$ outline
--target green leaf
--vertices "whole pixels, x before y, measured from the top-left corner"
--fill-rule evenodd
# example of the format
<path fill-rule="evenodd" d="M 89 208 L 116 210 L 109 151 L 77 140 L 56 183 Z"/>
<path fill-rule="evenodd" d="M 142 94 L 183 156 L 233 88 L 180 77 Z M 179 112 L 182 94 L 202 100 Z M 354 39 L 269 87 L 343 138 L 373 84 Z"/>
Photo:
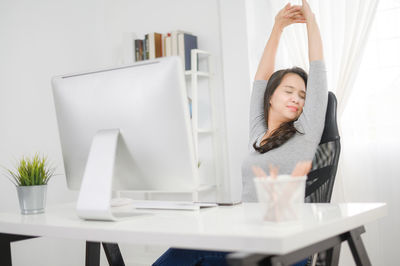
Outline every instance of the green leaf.
<path fill-rule="evenodd" d="M 26 157 L 22 157 L 18 163 L 17 162 L 16 171 L 14 171 L 7 169 L 8 179 L 17 186 L 25 186 L 42 185 L 46 184 L 53 175 L 54 177 L 55 170 L 53 167 L 49 167 L 48 164 L 47 157 L 42 157 L 38 154 L 35 154 L 32 158 Z"/>

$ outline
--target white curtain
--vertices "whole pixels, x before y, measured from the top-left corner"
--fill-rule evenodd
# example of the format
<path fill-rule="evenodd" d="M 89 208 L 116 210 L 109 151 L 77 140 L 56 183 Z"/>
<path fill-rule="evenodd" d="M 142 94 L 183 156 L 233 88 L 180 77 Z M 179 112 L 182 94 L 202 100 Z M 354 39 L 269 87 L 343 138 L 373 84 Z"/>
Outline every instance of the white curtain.
<path fill-rule="evenodd" d="M 388 206 L 388 215 L 377 223 L 367 226 L 367 233 L 364 237 L 369 253 L 373 252 L 379 262 L 374 265 L 399 265 L 398 254 L 398 240 L 400 236 L 400 232 L 396 230 L 400 223 L 400 194 L 397 190 L 400 186 L 400 175 L 399 171 L 400 159 L 399 153 L 400 149 L 399 133 L 400 129 L 399 117 L 400 81 L 400 29 L 399 25 L 400 11 L 400 0 L 386 0 L 379 2 L 378 8 L 357 79 L 354 84 L 354 88 L 342 117 L 342 142 L 346 150 L 342 154 L 341 168 L 346 177 L 343 181 L 344 197 L 347 201 L 371 201 L 386 202 Z M 375 236 L 370 232 L 376 232 Z M 370 243 L 374 243 L 374 249 Z"/>

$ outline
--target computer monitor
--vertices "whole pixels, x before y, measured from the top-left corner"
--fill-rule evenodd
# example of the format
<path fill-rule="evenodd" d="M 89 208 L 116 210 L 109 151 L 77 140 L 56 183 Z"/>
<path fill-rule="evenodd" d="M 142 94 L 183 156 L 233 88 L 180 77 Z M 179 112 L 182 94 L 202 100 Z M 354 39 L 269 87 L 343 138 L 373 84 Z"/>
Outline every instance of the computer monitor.
<path fill-rule="evenodd" d="M 158 59 L 135 63 L 127 66 L 59 76 L 52 79 L 53 93 L 65 171 L 68 187 L 74 190 L 80 190 L 77 209 L 80 217 L 87 219 L 113 220 L 110 210 L 111 190 L 164 191 L 191 191 L 195 189 L 195 182 L 197 173 L 193 141 L 183 67 L 179 57 L 166 57 Z"/>

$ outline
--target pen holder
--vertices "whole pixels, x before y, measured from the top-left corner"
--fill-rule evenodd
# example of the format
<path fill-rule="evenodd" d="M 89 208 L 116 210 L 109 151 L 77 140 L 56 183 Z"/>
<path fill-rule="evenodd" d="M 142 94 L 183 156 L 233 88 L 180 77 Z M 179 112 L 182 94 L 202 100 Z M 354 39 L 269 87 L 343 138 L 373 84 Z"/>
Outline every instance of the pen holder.
<path fill-rule="evenodd" d="M 298 220 L 300 214 L 299 211 L 300 210 L 299 205 L 304 204 L 306 176 L 300 177 L 293 177 L 289 175 L 280 175 L 275 179 L 270 177 L 264 178 L 257 177 L 253 179 L 256 189 L 258 201 L 265 204 L 266 209 L 264 210 L 263 217 L 263 221 L 284 222 Z"/>

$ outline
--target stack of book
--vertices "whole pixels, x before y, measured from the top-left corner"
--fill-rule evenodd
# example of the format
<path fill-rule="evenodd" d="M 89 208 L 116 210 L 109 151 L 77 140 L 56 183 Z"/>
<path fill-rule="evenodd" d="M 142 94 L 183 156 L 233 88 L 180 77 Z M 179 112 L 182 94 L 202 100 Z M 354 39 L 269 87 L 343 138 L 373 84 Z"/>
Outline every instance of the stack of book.
<path fill-rule="evenodd" d="M 187 32 L 178 30 L 165 34 L 157 33 L 153 32 L 151 33 L 145 34 L 144 39 L 136 39 L 134 43 L 135 45 L 135 60 L 140 61 L 150 59 L 154 59 L 159 57 L 170 56 L 179 56 L 182 60 L 183 65 L 185 66 L 185 70 L 191 70 L 191 49 L 198 49 L 197 36 Z"/>

